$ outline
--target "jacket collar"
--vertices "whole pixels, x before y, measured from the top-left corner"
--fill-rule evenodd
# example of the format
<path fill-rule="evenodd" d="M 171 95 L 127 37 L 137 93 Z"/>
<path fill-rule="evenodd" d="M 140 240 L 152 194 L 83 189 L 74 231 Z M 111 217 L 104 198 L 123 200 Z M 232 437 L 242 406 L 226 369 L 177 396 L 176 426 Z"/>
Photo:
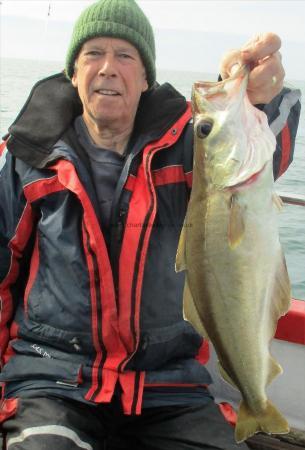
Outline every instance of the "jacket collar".
<path fill-rule="evenodd" d="M 59 139 L 63 137 L 77 116 L 82 114 L 82 105 L 75 89 L 63 73 L 59 73 L 44 79 L 35 84 L 25 104 L 14 122 L 9 129 L 9 136 L 7 147 L 10 152 L 31 166 L 42 168 L 55 159 L 53 147 Z M 135 122 L 134 135 L 143 142 L 153 141 L 161 137 L 175 122 L 186 109 L 187 105 L 184 97 L 179 94 L 170 84 L 166 83 L 160 86 L 158 85 L 142 95 Z"/>

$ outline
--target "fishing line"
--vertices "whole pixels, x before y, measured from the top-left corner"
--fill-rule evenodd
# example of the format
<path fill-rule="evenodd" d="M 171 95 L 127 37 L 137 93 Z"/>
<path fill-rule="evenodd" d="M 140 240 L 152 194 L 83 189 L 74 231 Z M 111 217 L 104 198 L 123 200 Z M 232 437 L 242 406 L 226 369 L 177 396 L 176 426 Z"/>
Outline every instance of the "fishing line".
<path fill-rule="evenodd" d="M 48 8 L 46 17 L 44 25 L 44 28 L 42 40 L 42 43 L 41 54 L 43 60 L 46 53 L 47 47 L 47 37 L 49 22 L 51 11 L 51 2 L 48 3 Z"/>

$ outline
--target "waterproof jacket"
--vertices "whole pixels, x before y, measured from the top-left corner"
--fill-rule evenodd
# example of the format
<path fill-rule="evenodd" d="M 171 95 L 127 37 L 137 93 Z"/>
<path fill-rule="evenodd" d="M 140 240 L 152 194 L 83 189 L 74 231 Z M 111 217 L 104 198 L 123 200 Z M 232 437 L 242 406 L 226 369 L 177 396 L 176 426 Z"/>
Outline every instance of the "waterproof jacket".
<path fill-rule="evenodd" d="M 125 164 L 117 186 L 113 202 L 111 238 L 107 249 L 98 215 L 98 203 L 86 153 L 77 140 L 72 124 L 82 110 L 78 96 L 71 84 L 61 73 L 40 82 L 34 87 L 29 99 L 9 131 L 6 147 L 6 162 L 0 176 L 0 238 L 1 358 L 3 366 L 0 381 L 6 382 L 5 397 L 46 392 L 97 403 L 110 401 L 115 390 L 120 389 L 124 413 L 140 413 L 143 389 L 150 386 L 199 386 L 209 384 L 211 380 L 201 358 L 203 341 L 191 325 L 183 319 L 182 302 L 184 274 L 175 272 L 175 255 L 191 189 L 193 135 L 190 105 L 169 83 L 157 87 L 142 96 Z M 287 88 L 266 109 L 270 123 L 280 123 L 274 160 L 275 177 L 285 171 L 292 158 L 300 105 Z M 281 110 L 281 105 L 288 102 L 289 106 Z"/>

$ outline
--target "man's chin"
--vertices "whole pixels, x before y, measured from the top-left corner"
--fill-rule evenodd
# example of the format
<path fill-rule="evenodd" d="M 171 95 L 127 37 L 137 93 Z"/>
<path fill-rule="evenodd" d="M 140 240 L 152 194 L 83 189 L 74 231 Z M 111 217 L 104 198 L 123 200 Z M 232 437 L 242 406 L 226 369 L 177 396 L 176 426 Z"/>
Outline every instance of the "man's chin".
<path fill-rule="evenodd" d="M 121 125 L 127 120 L 125 119 L 124 119 L 122 115 L 118 114 L 120 111 L 119 109 L 111 113 L 107 112 L 94 113 L 96 114 L 90 116 L 92 120 L 99 128 L 103 127 L 104 128 L 106 127 L 119 129 L 123 126 Z"/>

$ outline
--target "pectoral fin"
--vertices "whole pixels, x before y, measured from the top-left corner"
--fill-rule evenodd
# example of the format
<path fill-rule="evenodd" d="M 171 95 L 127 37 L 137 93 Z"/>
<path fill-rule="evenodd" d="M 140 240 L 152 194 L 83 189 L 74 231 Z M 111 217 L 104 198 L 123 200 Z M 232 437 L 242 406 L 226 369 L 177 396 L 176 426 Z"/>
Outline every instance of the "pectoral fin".
<path fill-rule="evenodd" d="M 267 385 L 269 385 L 273 380 L 275 378 L 283 372 L 283 370 L 282 368 L 272 356 L 270 356 L 269 359 L 269 365 L 268 374 Z"/>
<path fill-rule="evenodd" d="M 283 253 L 281 250 L 279 257 L 279 261 L 277 269 L 273 295 L 273 305 L 276 305 L 274 313 L 275 315 L 275 320 L 277 320 L 283 315 L 287 313 L 289 309 L 291 301 L 291 286 L 286 264 L 285 258 Z"/>
<path fill-rule="evenodd" d="M 245 230 L 244 215 L 244 208 L 239 204 L 235 195 L 232 195 L 231 200 L 229 217 L 228 232 L 228 238 L 229 244 L 232 249 L 236 248 L 239 245 L 243 238 Z"/>

